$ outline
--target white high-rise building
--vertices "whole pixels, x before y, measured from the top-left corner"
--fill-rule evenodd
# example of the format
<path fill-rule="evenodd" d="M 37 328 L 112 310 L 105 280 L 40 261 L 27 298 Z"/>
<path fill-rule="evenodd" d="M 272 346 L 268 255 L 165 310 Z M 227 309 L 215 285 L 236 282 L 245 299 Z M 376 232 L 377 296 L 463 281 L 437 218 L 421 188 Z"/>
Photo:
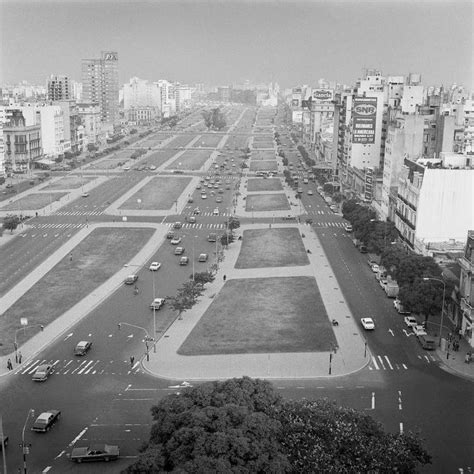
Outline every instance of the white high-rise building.
<path fill-rule="evenodd" d="M 123 89 L 124 110 L 128 110 L 132 108 L 149 107 L 154 107 L 161 110 L 161 93 L 159 85 L 156 83 L 150 82 L 147 80 L 142 80 L 136 77 L 130 79 L 129 84 L 124 84 Z"/>

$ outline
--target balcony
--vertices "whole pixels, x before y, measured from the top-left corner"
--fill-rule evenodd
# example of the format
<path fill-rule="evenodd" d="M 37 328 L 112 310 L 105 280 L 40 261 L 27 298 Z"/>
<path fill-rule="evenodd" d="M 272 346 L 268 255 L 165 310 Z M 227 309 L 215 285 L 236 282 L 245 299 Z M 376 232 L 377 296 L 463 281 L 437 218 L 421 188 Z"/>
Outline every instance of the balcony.
<path fill-rule="evenodd" d="M 468 298 L 464 297 L 462 297 L 460 301 L 460 307 L 462 312 L 468 316 L 471 320 L 474 319 L 474 307 L 469 303 Z"/>

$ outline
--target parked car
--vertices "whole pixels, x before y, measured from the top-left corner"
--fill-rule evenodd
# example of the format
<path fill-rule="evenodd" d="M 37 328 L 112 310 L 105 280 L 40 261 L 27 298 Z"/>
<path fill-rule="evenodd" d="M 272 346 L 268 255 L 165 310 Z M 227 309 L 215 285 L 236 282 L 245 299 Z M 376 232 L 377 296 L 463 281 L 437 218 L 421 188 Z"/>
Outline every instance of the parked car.
<path fill-rule="evenodd" d="M 399 314 L 406 315 L 410 315 L 411 313 L 411 312 L 405 309 L 398 298 L 396 298 L 393 303 L 395 308 Z"/>
<path fill-rule="evenodd" d="M 182 238 L 178 236 L 176 236 L 169 242 L 173 245 L 178 245 L 182 240 Z"/>
<path fill-rule="evenodd" d="M 433 337 L 426 334 L 424 334 L 418 336 L 418 340 L 420 343 L 423 349 L 428 350 L 435 350 L 436 348 L 436 341 Z"/>
<path fill-rule="evenodd" d="M 37 417 L 31 429 L 32 431 L 41 432 L 47 432 L 55 423 L 55 422 L 59 420 L 61 413 L 59 410 L 52 409 L 42 413 Z"/>
<path fill-rule="evenodd" d="M 165 299 L 163 298 L 155 298 L 150 305 L 150 309 L 153 309 L 158 310 L 164 305 L 165 301 Z"/>
<path fill-rule="evenodd" d="M 74 350 L 74 355 L 77 356 L 84 356 L 90 349 L 92 345 L 92 341 L 81 341 L 79 342 L 78 342 Z"/>
<path fill-rule="evenodd" d="M 208 254 L 204 253 L 201 253 L 199 256 L 198 261 L 201 262 L 206 262 L 208 259 Z"/>
<path fill-rule="evenodd" d="M 128 276 L 127 276 L 124 282 L 127 285 L 131 285 L 135 283 L 138 279 L 138 275 L 136 274 L 132 274 Z"/>
<path fill-rule="evenodd" d="M 412 326 L 412 329 L 414 333 L 417 337 L 422 335 L 426 335 L 427 334 L 424 325 L 417 325 L 419 324 Z"/>
<path fill-rule="evenodd" d="M 361 323 L 365 330 L 374 330 L 375 326 L 375 324 L 372 318 L 361 318 Z"/>
<path fill-rule="evenodd" d="M 155 261 L 150 264 L 149 269 L 151 271 L 156 271 L 160 269 L 161 267 L 161 263 Z"/>
<path fill-rule="evenodd" d="M 183 248 L 185 247 L 176 247 L 175 251 L 174 252 L 175 255 L 181 255 L 183 254 L 185 249 Z"/>
<path fill-rule="evenodd" d="M 41 382 L 46 380 L 54 371 L 54 366 L 51 364 L 43 364 L 39 366 L 38 366 L 35 371 L 32 377 L 33 381 L 36 381 Z"/>
<path fill-rule="evenodd" d="M 95 445 L 88 447 L 78 447 L 73 449 L 70 456 L 70 460 L 78 463 L 90 461 L 106 461 L 114 460 L 118 459 L 119 455 L 119 447 L 115 445 L 100 444 L 102 445 Z"/>
<path fill-rule="evenodd" d="M 189 257 L 185 256 L 183 256 L 180 258 L 179 265 L 187 265 L 189 262 Z"/>
<path fill-rule="evenodd" d="M 412 328 L 418 325 L 418 323 L 415 317 L 410 316 L 406 316 L 404 319 L 404 321 L 407 326 Z"/>

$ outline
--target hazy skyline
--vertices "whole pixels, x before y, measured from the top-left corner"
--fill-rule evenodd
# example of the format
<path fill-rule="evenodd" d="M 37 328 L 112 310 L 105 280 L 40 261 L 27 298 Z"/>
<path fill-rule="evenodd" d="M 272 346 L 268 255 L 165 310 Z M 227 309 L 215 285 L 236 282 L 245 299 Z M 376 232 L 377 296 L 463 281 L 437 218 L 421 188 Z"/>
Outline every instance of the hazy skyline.
<path fill-rule="evenodd" d="M 420 73 L 424 85 L 450 85 L 455 82 L 473 90 L 472 15 L 472 2 L 459 1 L 371 2 L 318 1 L 204 2 L 121 1 L 87 2 L 71 0 L 56 1 L 0 0 L 1 53 L 0 83 L 15 83 L 21 80 L 42 84 L 50 74 L 65 74 L 76 80 L 81 81 L 81 59 L 98 58 L 102 50 L 118 51 L 120 83 L 124 83 L 134 76 L 151 80 L 165 79 L 187 83 L 227 84 L 248 79 L 254 82 L 278 81 L 283 87 L 305 84 L 314 85 L 319 78 L 350 84 L 360 77 L 364 68 L 378 69 L 385 75 L 406 75 L 411 72 Z"/>

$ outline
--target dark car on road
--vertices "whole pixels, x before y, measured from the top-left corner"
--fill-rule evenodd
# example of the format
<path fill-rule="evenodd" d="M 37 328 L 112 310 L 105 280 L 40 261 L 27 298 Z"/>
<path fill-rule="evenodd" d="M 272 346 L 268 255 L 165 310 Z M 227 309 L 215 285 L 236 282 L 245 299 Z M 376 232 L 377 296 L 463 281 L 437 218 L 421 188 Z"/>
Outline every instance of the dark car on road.
<path fill-rule="evenodd" d="M 77 356 L 84 356 L 90 349 L 92 345 L 92 341 L 80 341 L 76 346 L 74 350 L 74 355 Z"/>
<path fill-rule="evenodd" d="M 119 456 L 119 447 L 115 445 L 102 444 L 100 445 L 95 445 L 88 447 L 82 447 L 74 448 L 71 453 L 70 459 L 75 462 L 82 463 L 80 462 L 95 461 L 104 461 L 117 460 Z"/>
<path fill-rule="evenodd" d="M 36 381 L 41 382 L 46 380 L 49 376 L 51 374 L 54 372 L 54 366 L 51 364 L 44 364 L 39 366 L 38 366 L 34 373 L 32 377 L 33 381 Z"/>
<path fill-rule="evenodd" d="M 46 432 L 59 420 L 61 413 L 59 410 L 52 409 L 42 413 L 37 417 L 31 429 L 32 431 L 41 432 Z"/>
<path fill-rule="evenodd" d="M 130 275 L 124 280 L 124 283 L 128 285 L 132 285 L 134 283 L 138 280 L 138 275 L 134 274 Z"/>

